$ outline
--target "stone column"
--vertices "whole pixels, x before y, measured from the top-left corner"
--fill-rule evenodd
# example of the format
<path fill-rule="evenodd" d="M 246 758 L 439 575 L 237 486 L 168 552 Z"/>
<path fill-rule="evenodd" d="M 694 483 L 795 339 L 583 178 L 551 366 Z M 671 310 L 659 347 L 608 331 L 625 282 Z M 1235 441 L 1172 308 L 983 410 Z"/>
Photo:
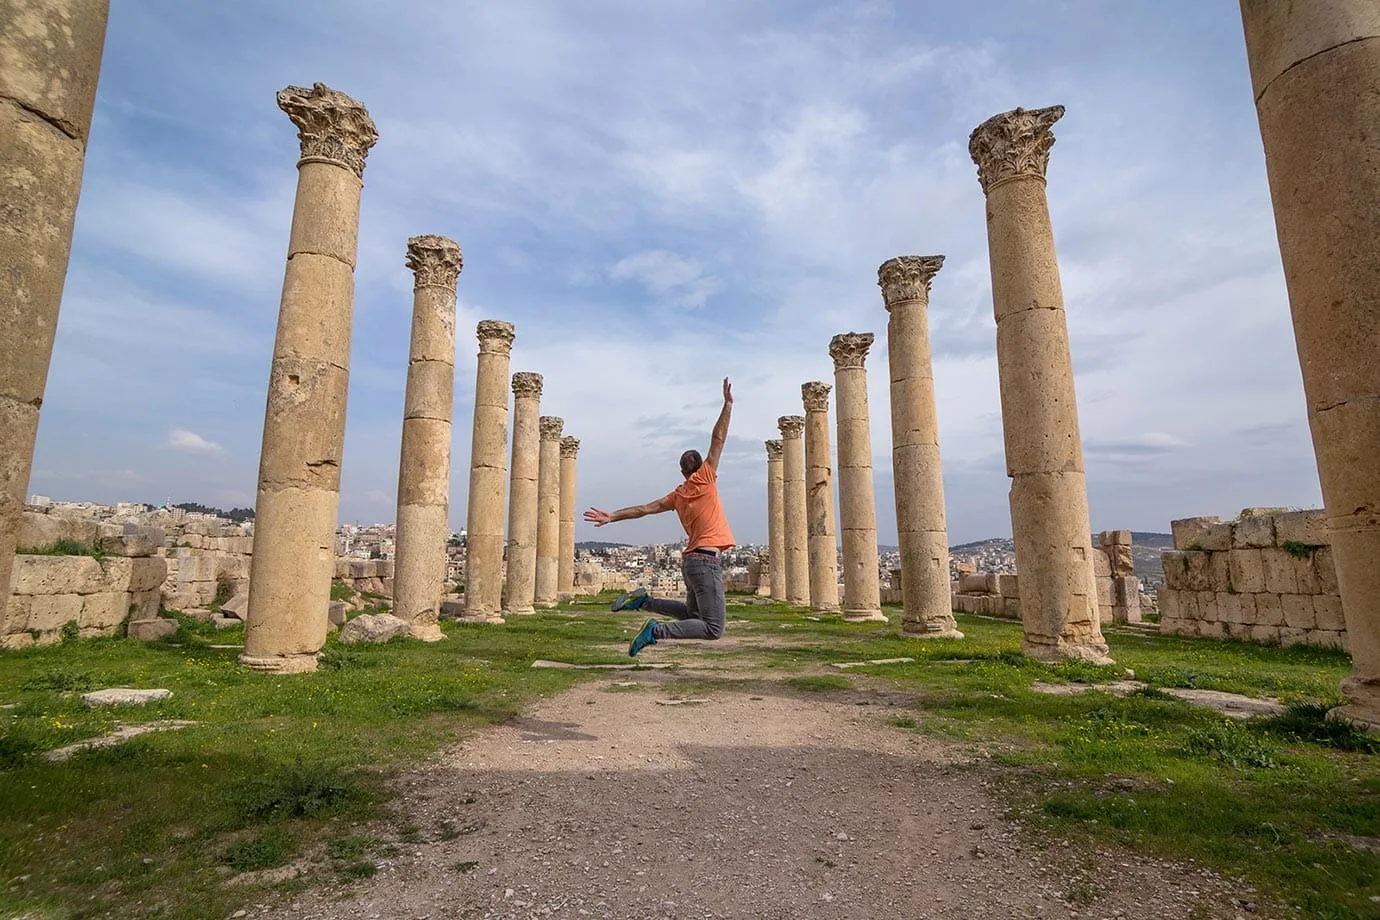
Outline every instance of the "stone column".
<path fill-rule="evenodd" d="M 540 437 L 535 607 L 554 608 L 558 602 L 560 535 L 559 511 L 561 478 L 560 459 L 563 418 L 543 415 L 540 419 Z"/>
<path fill-rule="evenodd" d="M 931 281 L 943 264 L 944 256 L 901 256 L 882 263 L 878 275 L 889 317 L 888 330 L 894 493 L 902 574 L 903 632 L 908 636 L 961 638 L 952 611 L 946 520 L 927 309 Z"/>
<path fill-rule="evenodd" d="M 536 561 L 540 399 L 542 392 L 542 378 L 539 373 L 519 372 L 512 375 L 512 390 L 514 397 L 511 474 L 506 572 L 505 611 L 510 614 L 533 615 L 536 579 Z"/>
<path fill-rule="evenodd" d="M 828 421 L 828 400 L 832 385 L 816 381 L 802 384 L 802 399 L 805 411 L 804 453 L 807 514 L 807 538 L 810 608 L 816 611 L 837 612 L 839 606 L 837 560 L 838 553 L 834 523 L 834 497 Z"/>
<path fill-rule="evenodd" d="M 327 635 L 331 582 L 334 571 L 341 457 L 344 440 L 360 198 L 365 157 L 379 137 L 365 107 L 350 97 L 317 83 L 311 90 L 289 86 L 277 94 L 277 103 L 297 127 L 302 154 L 268 391 L 255 514 L 255 536 L 242 663 L 256 669 L 280 672 L 311 671 Z"/>
<path fill-rule="evenodd" d="M 440 602 L 445 590 L 446 544 L 449 533 L 450 456 L 454 378 L 456 283 L 463 264 L 461 249 L 452 239 L 426 234 L 408 240 L 407 266 L 414 271 L 414 307 L 402 435 L 395 540 L 393 614 L 411 623 L 411 636 L 431 642 L 445 638 L 437 623 Z"/>
<path fill-rule="evenodd" d="M 832 337 L 829 348 L 835 367 L 840 507 L 844 577 L 844 618 L 851 621 L 886 620 L 880 606 L 879 553 L 877 543 L 875 499 L 865 358 L 874 339 L 873 333 L 844 333 Z"/>
<path fill-rule="evenodd" d="M 785 603 L 795 606 L 805 606 L 809 604 L 808 521 L 805 485 L 805 458 L 802 438 L 805 421 L 803 416 L 783 416 L 778 419 L 778 427 L 782 437 L 783 508 L 782 513 L 784 539 Z"/>
<path fill-rule="evenodd" d="M 767 456 L 768 533 L 769 543 L 769 573 L 772 599 L 786 601 L 786 561 L 783 486 L 783 442 L 779 440 L 766 440 L 765 445 Z"/>
<path fill-rule="evenodd" d="M 560 475 L 559 556 L 557 569 L 558 597 L 563 596 L 567 598 L 573 593 L 575 560 L 576 486 L 577 458 L 580 445 L 580 440 L 572 436 L 564 436 L 560 442 Z"/>
<path fill-rule="evenodd" d="M 510 353 L 515 336 L 513 324 L 495 320 L 482 320 L 476 325 L 479 350 L 476 381 L 467 518 L 465 585 L 466 605 L 463 620 L 468 622 L 501 623 L 504 497 L 506 463 Z"/>
<path fill-rule="evenodd" d="M 1016 109 L 989 119 L 972 132 L 969 148 L 985 194 L 1007 473 L 1012 479 L 1010 500 L 1026 654 L 1046 660 L 1076 658 L 1107 664 L 1107 647 L 1100 630 L 1083 459 L 1063 299 L 1045 190 L 1045 173 L 1054 137 L 1050 128 L 1063 115 L 1063 106 L 1032 110 Z"/>
<path fill-rule="evenodd" d="M 14 555 L 30 475 L 41 402 L 44 393 L 63 290 L 106 29 L 108 0 L 0 0 L 0 123 L 0 287 L 0 626 L 4 623 Z"/>
<path fill-rule="evenodd" d="M 1334 714 L 1380 731 L 1380 523 L 1380 287 L 1380 154 L 1375 133 L 1380 121 L 1380 7 L 1372 0 L 1314 0 L 1304 4 L 1275 0 L 1241 0 L 1247 50 L 1314 445 L 1353 667 L 1342 687 L 1344 703 Z"/>

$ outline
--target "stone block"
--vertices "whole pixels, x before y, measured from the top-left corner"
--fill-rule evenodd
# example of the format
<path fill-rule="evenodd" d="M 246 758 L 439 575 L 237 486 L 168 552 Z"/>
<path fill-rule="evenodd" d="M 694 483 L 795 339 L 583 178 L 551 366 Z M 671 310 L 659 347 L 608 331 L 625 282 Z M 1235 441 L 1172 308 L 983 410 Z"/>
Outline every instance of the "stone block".
<path fill-rule="evenodd" d="M 162 544 L 153 542 L 147 535 L 122 533 L 101 537 L 98 543 L 99 549 L 105 553 L 125 557 L 151 557 Z"/>
<path fill-rule="evenodd" d="M 1258 593 L 1253 595 L 1255 600 L 1257 625 L 1275 627 L 1284 626 L 1284 615 L 1280 595 L 1265 593 Z"/>
<path fill-rule="evenodd" d="M 242 620 L 246 619 L 248 597 L 247 593 L 238 593 L 222 604 L 220 615 Z M 343 607 L 343 602 L 331 602 L 340 603 Z"/>
<path fill-rule="evenodd" d="M 1257 623 L 1256 595 L 1252 594 L 1236 593 L 1237 602 L 1241 617 L 1241 622 L 1247 624 L 1253 624 Z"/>
<path fill-rule="evenodd" d="M 1208 590 L 1223 592 L 1234 590 L 1230 575 L 1229 552 L 1212 552 L 1208 554 L 1208 570 L 1207 574 L 1209 582 Z"/>
<path fill-rule="evenodd" d="M 1179 592 L 1173 589 L 1162 587 L 1157 590 L 1157 604 L 1162 621 L 1167 618 L 1176 620 L 1182 618 L 1182 610 L 1179 598 Z"/>
<path fill-rule="evenodd" d="M 1174 590 L 1180 590 L 1186 588 L 1187 570 L 1187 561 L 1183 551 L 1162 551 L 1161 558 L 1165 587 Z"/>
<path fill-rule="evenodd" d="M 1114 621 L 1114 608 L 1109 605 L 1098 605 L 1099 623 L 1103 625 L 1111 625 Z"/>
<path fill-rule="evenodd" d="M 1202 542 L 1204 534 L 1209 527 L 1220 523 L 1218 516 L 1198 517 L 1171 521 L 1171 529 L 1173 540 L 1173 545 L 1176 550 L 1197 550 L 1206 549 Z"/>
<path fill-rule="evenodd" d="M 215 561 L 215 580 L 226 579 L 233 581 L 246 581 L 249 577 L 249 558 L 240 554 L 221 552 L 216 552 L 213 557 Z"/>
<path fill-rule="evenodd" d="M 1283 513 L 1274 517 L 1277 544 L 1283 546 L 1286 542 L 1312 547 L 1326 546 L 1330 544 L 1326 514 L 1322 509 Z"/>
<path fill-rule="evenodd" d="M 14 561 L 11 588 L 12 593 L 35 596 L 68 593 L 83 594 L 101 591 L 107 587 L 105 575 L 98 561 L 91 556 L 60 556 L 16 555 Z"/>
<path fill-rule="evenodd" d="M 1101 578 L 1110 577 L 1112 573 L 1111 561 L 1106 551 L 1099 547 L 1093 547 L 1092 557 L 1095 576 Z"/>
<path fill-rule="evenodd" d="M 1215 602 L 1218 613 L 1218 619 L 1226 624 L 1240 625 L 1244 623 L 1241 607 L 1240 599 L 1242 595 L 1223 592 L 1218 592 L 1216 596 Z"/>
<path fill-rule="evenodd" d="M 1321 647 L 1338 649 L 1344 651 L 1348 650 L 1345 632 L 1318 629 L 1313 631 L 1310 636 L 1310 643 Z"/>
<path fill-rule="evenodd" d="M 391 559 L 377 560 L 377 577 L 389 579 L 393 578 L 395 573 L 394 569 L 395 565 L 394 560 Z"/>
<path fill-rule="evenodd" d="M 1112 578 L 1109 576 L 1098 576 L 1095 580 L 1097 592 L 1097 602 L 1099 606 L 1103 606 L 1110 607 L 1113 603 L 1113 591 Z"/>
<path fill-rule="evenodd" d="M 344 579 L 350 577 L 350 559 L 337 556 L 334 566 L 334 573 L 333 577 L 336 579 Z"/>
<path fill-rule="evenodd" d="M 176 633 L 178 629 L 178 624 L 175 620 L 154 618 L 129 622 L 127 629 L 127 635 L 131 638 L 143 641 L 155 641 L 167 638 Z"/>
<path fill-rule="evenodd" d="M 1315 628 L 1316 624 L 1313 601 L 1311 596 L 1297 594 L 1281 594 L 1281 601 L 1284 617 L 1285 626 L 1289 628 L 1311 630 Z"/>
<path fill-rule="evenodd" d="M 1285 550 L 1276 548 L 1260 549 L 1266 592 L 1280 594 L 1297 594 L 1300 590 L 1296 575 L 1296 559 Z"/>
<path fill-rule="evenodd" d="M 410 635 L 410 626 L 407 621 L 389 614 L 369 615 L 359 615 L 345 624 L 340 629 L 339 641 L 343 644 L 370 643 L 384 643 L 398 637 Z"/>
<path fill-rule="evenodd" d="M 149 591 L 133 592 L 129 595 L 130 601 L 130 619 L 151 619 L 157 617 L 161 608 L 161 592 L 155 588 Z"/>
<path fill-rule="evenodd" d="M 347 611 L 344 601 L 331 601 L 328 608 L 328 621 L 332 627 L 338 628 L 347 622 Z"/>
<path fill-rule="evenodd" d="M 33 599 L 31 596 L 11 594 L 3 608 L 0 608 L 0 622 L 0 635 L 12 633 L 26 629 L 30 616 Z"/>
<path fill-rule="evenodd" d="M 989 593 L 989 582 L 987 573 L 973 573 L 959 575 L 959 593 L 970 594 Z"/>
<path fill-rule="evenodd" d="M 1232 547 L 1246 549 L 1272 547 L 1276 545 L 1273 515 L 1251 515 L 1241 517 L 1232 524 Z"/>
<path fill-rule="evenodd" d="M 443 619 L 457 619 L 466 616 L 466 601 L 462 598 L 443 600 L 441 603 L 438 616 Z"/>
<path fill-rule="evenodd" d="M 1280 644 L 1287 647 L 1298 645 L 1308 644 L 1310 635 L 1313 630 L 1298 628 L 1286 627 L 1280 627 L 1279 634 L 1279 638 Z"/>
<path fill-rule="evenodd" d="M 1197 592 L 1186 590 L 1178 592 L 1178 599 L 1180 611 L 1180 619 L 1192 623 L 1200 620 L 1200 612 Z"/>
<path fill-rule="evenodd" d="M 76 621 L 80 624 L 82 611 L 82 596 L 75 594 L 55 594 L 49 595 L 34 596 L 29 599 L 27 623 L 23 624 L 23 628 L 43 632 L 52 632 L 60 630 L 67 622 Z"/>
<path fill-rule="evenodd" d="M 1208 638 L 1224 638 L 1226 633 L 1225 625 L 1220 622 L 1214 621 L 1204 621 L 1200 620 L 1197 625 L 1196 634 L 1201 637 Z"/>
<path fill-rule="evenodd" d="M 1320 594 L 1328 594 L 1335 595 L 1339 593 L 1333 550 L 1329 546 L 1315 550 L 1312 557 L 1312 562 Z"/>
<path fill-rule="evenodd" d="M 1311 552 L 1302 557 L 1290 554 L 1295 581 L 1298 587 L 1298 593 L 1303 594 L 1316 595 L 1322 593 L 1320 581 L 1312 559 L 1313 553 Z"/>
<path fill-rule="evenodd" d="M 18 633 L 11 633 L 0 635 L 0 649 L 5 650 L 19 650 L 32 647 L 36 644 L 34 637 L 29 632 L 22 632 Z"/>
<path fill-rule="evenodd" d="M 148 557 L 130 560 L 127 587 L 131 592 L 143 592 L 160 589 L 165 581 L 167 572 L 167 561 L 161 557 Z"/>
<path fill-rule="evenodd" d="M 1263 642 L 1278 642 L 1280 637 L 1280 631 L 1278 626 L 1268 626 L 1256 624 L 1250 627 L 1248 635 L 1252 641 Z"/>
<path fill-rule="evenodd" d="M 1210 590 L 1196 592 L 1198 620 L 1206 622 L 1217 622 L 1221 619 L 1217 604 L 1217 592 Z"/>
<path fill-rule="evenodd" d="M 1105 548 L 1110 564 L 1112 577 L 1128 576 L 1134 574 L 1134 562 L 1131 545 L 1115 544 Z"/>
<path fill-rule="evenodd" d="M 17 546 L 20 550 L 27 549 L 41 549 L 50 547 L 62 539 L 63 533 L 62 520 L 47 514 L 26 511 L 22 513 L 17 538 Z"/>
<path fill-rule="evenodd" d="M 1233 549 L 1228 553 L 1229 575 L 1232 588 L 1239 593 L 1257 593 L 1266 591 L 1266 584 L 1261 549 Z"/>
<path fill-rule="evenodd" d="M 242 625 L 242 621 L 237 618 L 214 615 L 209 622 L 217 629 L 224 629 Z"/>
<path fill-rule="evenodd" d="M 1019 585 L 1018 576 L 1006 574 L 998 575 L 998 589 L 1001 595 L 1005 598 L 1012 598 L 1019 597 Z"/>
<path fill-rule="evenodd" d="M 1314 618 L 1317 629 L 1343 632 L 1346 628 L 1341 597 L 1334 595 L 1317 595 L 1312 598 L 1314 609 Z"/>
<path fill-rule="evenodd" d="M 141 705 L 166 699 L 172 695 L 171 690 L 163 689 L 110 688 L 86 693 L 80 697 L 85 705 L 93 707 L 98 706 Z"/>
<path fill-rule="evenodd" d="M 1006 617 L 1020 618 L 1021 614 L 1021 606 L 1020 599 L 1016 597 L 1010 598 L 1003 598 L 1003 612 Z"/>
<path fill-rule="evenodd" d="M 372 568 L 367 560 L 349 560 L 347 570 L 347 577 L 354 579 L 360 579 L 372 576 Z"/>
<path fill-rule="evenodd" d="M 131 596 L 126 592 L 104 592 L 84 596 L 81 610 L 80 627 L 92 629 L 105 629 L 118 626 L 130 617 Z"/>
<path fill-rule="evenodd" d="M 1103 534 L 1107 539 L 1108 545 L 1128 546 L 1132 546 L 1132 534 L 1130 530 L 1114 530 L 1112 531 L 1104 531 Z"/>
<path fill-rule="evenodd" d="M 1186 590 L 1201 591 L 1207 591 L 1216 590 L 1215 580 L 1211 563 L 1213 554 L 1197 551 L 1185 551 L 1183 554 L 1185 562 L 1185 574 L 1183 586 Z"/>

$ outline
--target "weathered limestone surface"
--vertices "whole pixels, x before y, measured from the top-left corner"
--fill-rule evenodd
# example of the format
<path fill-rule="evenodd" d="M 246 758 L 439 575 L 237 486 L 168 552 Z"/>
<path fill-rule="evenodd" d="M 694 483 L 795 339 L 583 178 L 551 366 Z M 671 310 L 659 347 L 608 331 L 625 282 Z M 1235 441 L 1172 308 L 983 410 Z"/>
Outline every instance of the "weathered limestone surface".
<path fill-rule="evenodd" d="M 886 620 L 880 605 L 879 551 L 877 546 L 875 501 L 865 359 L 875 337 L 870 333 L 844 333 L 832 337 L 829 349 L 835 368 L 839 482 L 839 511 L 842 542 L 844 594 L 843 609 L 846 620 Z"/>
<path fill-rule="evenodd" d="M 1017 109 L 993 117 L 972 131 L 969 148 L 987 199 L 987 220 L 1006 460 L 1012 483 L 1010 499 L 1026 653 L 1047 660 L 1076 658 L 1105 663 L 1110 661 L 1100 627 L 1083 459 L 1063 299 L 1045 191 L 1045 173 L 1054 137 L 1050 128 L 1063 115 L 1063 106 L 1034 110 Z"/>
<path fill-rule="evenodd" d="M 834 522 L 834 501 L 828 418 L 828 400 L 832 385 L 815 380 L 802 385 L 802 399 L 805 411 L 804 449 L 805 453 L 805 482 L 807 513 L 807 540 L 810 608 L 819 612 L 836 612 L 839 606 L 837 560 L 838 554 Z"/>
<path fill-rule="evenodd" d="M 414 273 L 414 308 L 401 445 L 395 542 L 395 570 L 393 615 L 408 623 L 412 637 L 432 642 L 445 638 L 437 623 L 440 602 L 445 591 L 446 543 L 449 533 L 450 454 L 454 377 L 456 284 L 464 263 L 459 245 L 447 238 L 430 234 L 409 239 L 406 264 Z"/>
<path fill-rule="evenodd" d="M 460 619 L 469 622 L 501 622 L 503 555 L 504 494 L 507 476 L 506 461 L 510 351 L 515 337 L 513 324 L 495 320 L 481 320 L 477 326 L 479 349 L 475 396 L 467 518 L 465 586 L 465 613 Z"/>
<path fill-rule="evenodd" d="M 255 516 L 256 538 L 244 652 L 239 660 L 253 668 L 286 673 L 315 670 L 317 655 L 326 638 L 331 575 L 334 565 L 341 455 L 343 448 L 360 197 L 365 158 L 379 137 L 365 107 L 350 97 L 317 83 L 312 89 L 288 87 L 277 94 L 277 102 L 298 129 L 301 151 L 297 191 L 267 399 Z"/>
<path fill-rule="evenodd" d="M 1312 433 L 1353 665 L 1352 675 L 1341 684 L 1345 703 L 1337 714 L 1372 728 L 1380 728 L 1380 568 L 1374 561 L 1380 557 L 1380 148 L 1375 141 L 1375 126 L 1380 123 L 1380 6 L 1370 0 L 1317 0 L 1308 4 L 1271 0 L 1241 0 L 1247 50 Z"/>
<path fill-rule="evenodd" d="M 783 442 L 779 440 L 766 440 L 765 445 L 767 456 L 767 468 L 769 571 L 770 597 L 780 601 L 786 601 L 786 562 L 783 481 Z"/>
<path fill-rule="evenodd" d="M 9 596 L 11 571 L 30 473 L 35 439 L 63 291 L 106 28 L 109 0 L 0 0 L 0 275 L 5 279 L 0 285 L 0 604 Z"/>
<path fill-rule="evenodd" d="M 910 636 L 962 638 L 952 613 L 946 517 L 938 436 L 937 413 L 927 312 L 931 281 L 942 266 L 944 256 L 901 256 L 882 263 L 877 274 L 888 314 L 888 337 L 895 501 L 902 572 L 903 632 Z"/>
<path fill-rule="evenodd" d="M 782 475 L 785 589 L 784 599 L 789 605 L 804 606 L 809 604 L 808 519 L 805 479 L 805 461 L 803 439 L 805 420 L 803 416 L 783 416 L 778 419 L 782 448 Z"/>
<path fill-rule="evenodd" d="M 560 538 L 559 510 L 560 506 L 560 460 L 563 419 L 552 416 L 541 416 L 540 421 L 540 436 L 535 607 L 552 608 L 558 604 L 558 589 Z"/>
<path fill-rule="evenodd" d="M 560 508 L 558 582 L 558 596 L 570 596 L 574 589 L 577 462 L 580 440 L 572 436 L 564 436 L 560 443 Z"/>
<path fill-rule="evenodd" d="M 539 373 L 519 372 L 512 375 L 512 389 L 514 396 L 511 483 L 509 510 L 505 614 L 528 615 L 533 613 L 536 581 L 536 560 L 538 481 L 540 440 L 539 435 L 540 400 L 542 392 L 542 378 Z"/>

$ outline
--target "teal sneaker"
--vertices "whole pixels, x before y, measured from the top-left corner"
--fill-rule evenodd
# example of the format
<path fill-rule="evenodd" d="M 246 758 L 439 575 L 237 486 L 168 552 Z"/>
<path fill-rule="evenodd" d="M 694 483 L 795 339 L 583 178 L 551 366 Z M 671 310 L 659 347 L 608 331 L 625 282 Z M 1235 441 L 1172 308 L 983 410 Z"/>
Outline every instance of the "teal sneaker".
<path fill-rule="evenodd" d="M 629 645 L 629 656 L 634 657 L 644 648 L 657 642 L 654 632 L 657 623 L 655 619 L 649 618 Z"/>
<path fill-rule="evenodd" d="M 615 612 L 623 610 L 638 610 L 645 604 L 649 597 L 649 591 L 644 587 L 638 587 L 632 591 L 619 596 L 612 605 L 611 610 Z"/>

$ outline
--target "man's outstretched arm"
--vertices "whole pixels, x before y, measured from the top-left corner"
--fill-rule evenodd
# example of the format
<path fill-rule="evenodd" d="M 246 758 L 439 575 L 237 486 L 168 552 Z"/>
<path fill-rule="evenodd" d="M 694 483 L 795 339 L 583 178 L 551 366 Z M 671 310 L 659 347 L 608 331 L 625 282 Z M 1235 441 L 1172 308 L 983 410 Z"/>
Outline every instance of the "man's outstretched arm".
<path fill-rule="evenodd" d="M 672 510 L 672 506 L 663 497 L 642 505 L 623 508 L 611 513 L 599 509 L 591 508 L 584 513 L 584 521 L 594 523 L 597 528 L 616 521 L 628 520 Z"/>
<path fill-rule="evenodd" d="M 730 421 L 733 399 L 729 379 L 725 377 L 723 383 L 723 393 L 724 403 L 720 414 L 712 430 L 709 451 L 704 461 L 717 472 L 720 457 L 725 443 Z"/>

